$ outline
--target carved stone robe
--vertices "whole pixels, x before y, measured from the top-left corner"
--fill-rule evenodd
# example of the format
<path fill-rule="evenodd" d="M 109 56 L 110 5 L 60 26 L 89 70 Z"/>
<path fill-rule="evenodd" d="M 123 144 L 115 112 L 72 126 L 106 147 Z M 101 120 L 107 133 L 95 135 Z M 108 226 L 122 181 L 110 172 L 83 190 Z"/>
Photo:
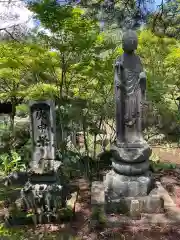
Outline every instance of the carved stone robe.
<path fill-rule="evenodd" d="M 145 95 L 146 82 L 145 73 L 144 73 L 140 58 L 134 52 L 130 54 L 129 53 L 125 53 L 116 60 L 115 67 L 115 85 L 116 107 L 116 121 L 117 141 L 121 143 L 125 142 L 130 143 L 140 142 L 142 140 L 141 129 L 141 117 L 142 109 L 141 107 L 142 103 L 142 99 Z"/>

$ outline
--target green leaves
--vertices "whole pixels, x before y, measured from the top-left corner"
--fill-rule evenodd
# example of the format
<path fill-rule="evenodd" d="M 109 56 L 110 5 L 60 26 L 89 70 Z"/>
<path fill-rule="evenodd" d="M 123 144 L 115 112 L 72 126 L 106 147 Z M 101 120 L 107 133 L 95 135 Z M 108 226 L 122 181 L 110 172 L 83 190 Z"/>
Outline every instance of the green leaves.
<path fill-rule="evenodd" d="M 10 154 L 3 154 L 0 156 L 0 160 L 2 171 L 3 171 L 5 175 L 7 175 L 12 172 L 14 171 L 25 170 L 25 164 L 23 164 L 21 159 L 19 155 L 15 152 L 13 151 L 12 150 Z"/>

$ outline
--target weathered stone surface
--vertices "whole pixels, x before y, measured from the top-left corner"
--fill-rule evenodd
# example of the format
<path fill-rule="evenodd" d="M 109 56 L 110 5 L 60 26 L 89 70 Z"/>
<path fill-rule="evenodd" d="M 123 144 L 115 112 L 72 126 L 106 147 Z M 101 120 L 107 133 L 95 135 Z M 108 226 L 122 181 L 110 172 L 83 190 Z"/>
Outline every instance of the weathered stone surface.
<path fill-rule="evenodd" d="M 163 203 L 159 196 L 157 195 L 151 195 L 153 196 L 149 196 L 145 202 L 145 205 L 143 210 L 145 211 L 143 212 L 150 213 L 157 213 L 162 212 L 163 208 Z"/>
<path fill-rule="evenodd" d="M 176 206 L 176 204 L 173 200 L 169 194 L 164 188 L 160 182 L 157 182 L 156 184 L 157 188 L 157 192 L 162 199 L 163 199 L 164 203 L 164 207 L 166 216 L 176 223 L 180 223 L 180 208 Z"/>
<path fill-rule="evenodd" d="M 104 183 L 105 184 L 105 188 L 106 194 L 107 192 L 110 197 L 119 197 L 138 196 L 144 196 L 148 194 L 151 188 L 151 187 L 153 180 L 151 176 L 152 175 L 138 176 L 129 176 L 121 175 L 112 170 L 106 175 Z"/>
<path fill-rule="evenodd" d="M 156 188 L 157 186 L 156 190 L 159 197 L 160 195 L 161 200 L 162 198 L 164 202 L 164 206 L 165 210 L 169 210 L 168 209 L 176 207 L 176 205 L 172 199 L 169 194 L 164 188 L 161 184 L 160 182 L 156 182 Z"/>
<path fill-rule="evenodd" d="M 123 149 L 122 145 L 120 146 L 117 144 L 111 146 L 111 149 L 112 155 L 115 161 L 121 161 L 127 163 L 140 163 L 146 161 L 150 156 L 152 152 L 152 151 L 148 144 L 143 142 L 145 144 L 142 144 L 138 147 L 128 147 L 125 145 Z"/>
<path fill-rule="evenodd" d="M 141 211 L 140 206 L 139 200 L 135 199 L 133 199 L 132 201 L 131 199 L 129 214 L 130 216 L 135 217 L 140 216 Z"/>
<path fill-rule="evenodd" d="M 166 207 L 166 213 L 165 213 L 167 217 L 176 222 L 180 223 L 180 209 L 177 207 L 170 207 L 167 209 Z"/>
<path fill-rule="evenodd" d="M 60 176 L 61 173 L 60 168 L 61 162 L 55 160 L 56 142 L 56 135 L 55 112 L 55 106 L 53 101 L 49 100 L 45 101 L 30 101 L 30 115 L 32 146 L 33 149 L 32 160 L 30 163 L 30 168 L 28 171 L 28 180 L 24 186 L 21 191 L 21 197 L 26 208 L 28 210 L 32 211 L 33 213 L 35 223 L 42 223 L 42 221 L 47 221 L 49 222 L 53 219 L 58 219 L 58 209 L 64 207 L 65 207 L 66 198 L 64 189 L 62 187 Z"/>
<path fill-rule="evenodd" d="M 141 177 L 138 177 L 138 179 L 140 190 L 140 195 L 142 196 L 146 196 L 148 194 L 149 190 L 151 187 L 150 185 L 153 183 L 151 183 L 152 179 L 150 179 L 150 178 L 146 176 L 147 177 L 143 176 L 139 176 Z"/>
<path fill-rule="evenodd" d="M 124 53 L 120 56 L 118 58 L 115 63 L 115 67 L 114 82 L 115 89 L 116 111 L 116 126 L 117 138 L 118 142 L 123 143 L 137 143 L 141 142 L 142 138 L 141 127 L 141 123 L 142 117 L 141 119 L 142 112 L 141 105 L 141 101 L 145 96 L 146 82 L 146 78 L 141 61 L 138 55 L 135 54 L 135 49 L 136 48 L 132 47 L 135 41 L 137 44 L 137 37 L 136 33 L 130 30 L 123 35 L 123 46 L 128 46 L 132 48 L 131 52 L 128 51 L 126 47 L 123 47 Z M 130 38 L 128 41 L 128 37 Z"/>
<path fill-rule="evenodd" d="M 159 212 L 162 208 L 160 198 L 159 196 L 147 196 L 154 186 L 154 181 L 150 172 L 149 158 L 152 152 L 151 148 L 143 138 L 142 133 L 142 105 L 145 101 L 146 82 L 146 78 L 140 58 L 134 52 L 137 46 L 137 34 L 131 30 L 126 32 L 123 37 L 123 48 L 124 52 L 121 56 L 120 55 L 115 63 L 114 85 L 115 89 L 116 113 L 116 142 L 111 147 L 111 153 L 112 169 L 106 176 L 104 182 L 105 187 L 106 207 L 106 212 L 115 212 L 124 213 L 138 217 L 142 211 L 153 212 Z"/>
<path fill-rule="evenodd" d="M 128 196 L 131 197 L 135 197 L 140 195 L 140 185 L 138 181 L 130 181 L 128 184 Z"/>
<path fill-rule="evenodd" d="M 114 199 L 116 200 L 108 199 L 110 200 L 106 202 L 106 204 L 105 208 L 107 213 L 115 213 L 124 214 L 128 214 L 130 207 L 131 200 L 133 200 L 133 198 L 122 198 L 118 199 Z"/>
<path fill-rule="evenodd" d="M 62 194 L 62 186 L 57 184 L 57 183 L 52 184 L 52 183 L 37 184 L 33 184 L 29 182 L 27 182 L 24 187 L 21 191 L 21 197 L 27 208 L 33 210 L 35 214 L 39 214 L 39 209 L 41 215 L 48 213 L 49 215 L 54 214 L 53 209 L 56 209 L 62 206 L 62 197 L 61 192 Z M 41 207 L 40 208 L 39 203 L 41 203 Z"/>
<path fill-rule="evenodd" d="M 116 199 L 110 199 L 110 198 L 106 200 L 106 211 L 109 213 L 116 213 L 129 214 L 131 207 L 131 201 L 133 200 L 137 200 L 139 203 L 139 212 L 142 213 L 160 213 L 164 211 L 163 207 L 163 203 L 160 197 L 156 196 L 150 197 L 152 196 L 144 196 L 142 197 L 127 197 Z"/>
<path fill-rule="evenodd" d="M 169 191 L 167 192 L 173 192 L 174 190 L 174 185 L 177 184 L 177 180 L 172 177 L 173 176 L 167 176 L 169 177 L 165 176 L 167 177 L 162 177 L 161 180 L 162 185 Z"/>
<path fill-rule="evenodd" d="M 129 176 L 135 176 L 140 175 L 146 173 L 149 169 L 149 161 L 143 161 L 145 162 L 131 164 L 129 163 L 119 162 L 112 160 L 112 166 L 115 170 L 116 171 L 120 174 L 123 174 Z"/>
<path fill-rule="evenodd" d="M 107 205 L 107 209 L 122 211 L 137 212 L 131 209 L 137 209 L 138 214 L 143 207 L 144 209 L 145 204 L 137 199 L 139 197 L 147 196 L 153 185 L 153 179 L 149 172 L 150 165 L 149 164 L 149 158 L 152 152 L 151 148 L 143 138 L 142 133 L 142 109 L 141 104 L 145 101 L 146 79 L 145 73 L 139 56 L 134 53 L 138 42 L 136 33 L 130 30 L 125 33 L 123 37 L 123 47 L 124 53 L 119 57 L 115 63 L 114 85 L 115 89 L 116 113 L 116 142 L 111 147 L 112 170 L 107 174 L 104 181 Z M 129 200 L 131 196 L 133 199 Z"/>
<path fill-rule="evenodd" d="M 105 192 L 104 183 L 99 181 L 95 181 L 92 183 L 91 192 L 91 206 L 92 204 L 91 212 L 91 216 L 90 223 L 91 227 L 96 227 L 94 226 L 103 225 L 103 227 L 106 223 L 105 203 Z"/>
<path fill-rule="evenodd" d="M 95 181 L 92 183 L 91 192 L 91 204 L 94 205 L 104 205 L 105 203 L 105 191 L 104 184 L 103 182 Z"/>
<path fill-rule="evenodd" d="M 35 172 L 33 173 L 42 174 L 49 171 L 53 171 L 54 169 L 54 164 L 53 160 L 55 160 L 56 137 L 55 110 L 55 106 L 53 101 L 49 100 L 45 101 L 30 101 L 29 106 L 30 104 L 30 116 L 32 145 L 33 147 L 32 160 L 30 163 L 31 169 Z"/>

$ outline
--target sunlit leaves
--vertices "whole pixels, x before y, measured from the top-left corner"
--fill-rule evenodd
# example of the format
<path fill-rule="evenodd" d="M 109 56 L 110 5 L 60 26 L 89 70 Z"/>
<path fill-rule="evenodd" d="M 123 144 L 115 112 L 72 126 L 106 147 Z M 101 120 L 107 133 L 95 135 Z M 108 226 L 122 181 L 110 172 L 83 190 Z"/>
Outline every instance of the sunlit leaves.
<path fill-rule="evenodd" d="M 28 89 L 29 93 L 26 97 L 26 100 L 31 100 L 31 99 L 35 100 L 39 100 L 56 99 L 54 98 L 58 97 L 59 92 L 57 86 L 53 84 L 48 84 L 40 82 L 37 84 L 33 85 Z"/>
<path fill-rule="evenodd" d="M 48 78 L 44 72 L 47 71 L 58 64 L 57 59 L 57 54 L 49 52 L 48 50 L 37 45 L 29 45 L 24 43 L 8 42 L 1 42 L 0 47 L 0 94 L 2 98 L 6 99 L 10 99 L 13 97 L 25 97 L 29 93 L 28 89 L 30 85 L 36 83 L 39 77 L 46 78 L 46 81 L 52 81 L 52 75 Z"/>

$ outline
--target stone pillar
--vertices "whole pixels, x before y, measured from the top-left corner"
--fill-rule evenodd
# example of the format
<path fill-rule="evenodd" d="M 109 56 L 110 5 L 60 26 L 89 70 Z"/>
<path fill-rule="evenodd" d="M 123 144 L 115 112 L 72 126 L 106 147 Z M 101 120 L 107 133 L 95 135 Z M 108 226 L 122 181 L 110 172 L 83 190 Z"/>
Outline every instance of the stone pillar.
<path fill-rule="evenodd" d="M 27 209 L 32 211 L 34 216 L 35 216 L 36 222 L 49 221 L 53 218 L 57 217 L 57 213 L 58 209 L 62 204 L 62 187 L 60 183 L 59 176 L 61 162 L 55 160 L 56 152 L 56 138 L 55 109 L 54 102 L 50 100 L 46 101 L 30 101 L 29 105 L 30 109 L 31 138 L 32 140 L 32 160 L 30 163 L 30 168 L 28 172 L 28 181 L 24 187 L 21 191 L 21 195 Z"/>

